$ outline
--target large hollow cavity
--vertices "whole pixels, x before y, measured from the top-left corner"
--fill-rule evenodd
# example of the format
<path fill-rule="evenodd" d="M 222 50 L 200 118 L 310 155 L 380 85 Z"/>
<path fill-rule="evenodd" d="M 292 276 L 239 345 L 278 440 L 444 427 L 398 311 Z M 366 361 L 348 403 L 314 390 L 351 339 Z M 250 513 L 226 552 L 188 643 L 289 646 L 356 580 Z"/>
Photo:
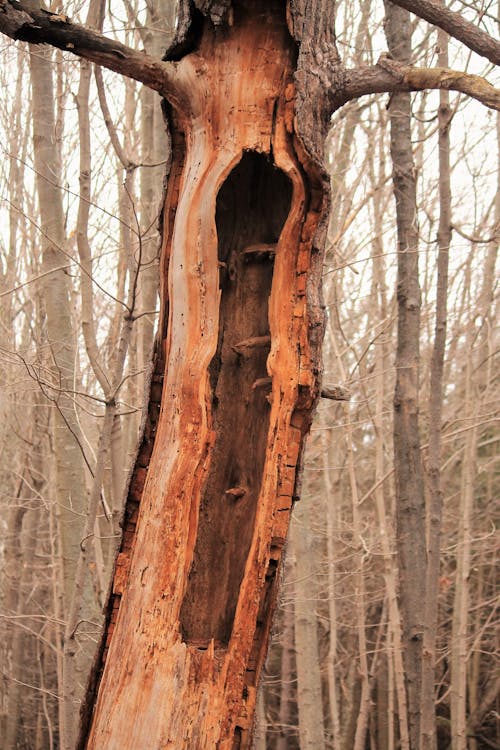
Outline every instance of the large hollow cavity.
<path fill-rule="evenodd" d="M 271 382 L 267 375 L 266 362 L 270 349 L 268 302 L 272 283 L 274 260 L 278 239 L 289 212 L 292 196 L 292 185 L 285 173 L 275 167 L 271 159 L 256 152 L 248 151 L 226 179 L 217 196 L 216 221 L 218 240 L 219 279 L 221 292 L 218 346 L 209 371 L 212 391 L 212 418 L 216 435 L 208 476 L 201 500 L 198 529 L 193 561 L 181 610 L 182 640 L 205 649 L 213 638 L 217 647 L 225 647 L 230 639 L 240 589 L 251 542 L 265 460 L 269 421 Z"/>

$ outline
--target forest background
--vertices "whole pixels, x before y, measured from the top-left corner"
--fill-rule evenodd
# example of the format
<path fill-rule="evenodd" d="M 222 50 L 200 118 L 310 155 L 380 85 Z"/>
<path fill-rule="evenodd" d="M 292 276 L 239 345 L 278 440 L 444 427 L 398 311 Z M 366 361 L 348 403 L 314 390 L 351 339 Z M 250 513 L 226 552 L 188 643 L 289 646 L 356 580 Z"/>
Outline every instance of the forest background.
<path fill-rule="evenodd" d="M 4 750 L 58 748 L 62 649 L 71 581 L 62 580 L 58 501 L 74 530 L 65 543 L 79 548 L 88 496 L 96 497 L 100 508 L 92 531 L 92 575 L 79 595 L 104 602 L 113 565 L 126 482 L 139 433 L 157 306 L 159 200 L 170 151 L 158 96 L 142 86 L 50 49 L 18 45 L 1 39 L 0 292 L 1 589 L 0 636 L 2 655 L 0 730 Z M 334 194 L 324 271 L 324 301 L 328 315 L 324 351 L 324 385 L 341 388 L 350 401 L 321 401 L 308 443 L 301 498 L 295 510 L 274 633 L 259 696 L 256 749 L 327 748 L 393 750 L 404 736 L 402 646 L 397 598 L 400 585 L 395 536 L 393 421 L 396 324 L 396 229 L 389 143 L 388 94 L 351 102 L 334 116 L 326 147 Z M 432 496 L 436 426 L 442 442 L 439 460 L 443 504 L 434 698 L 438 748 L 499 748 L 498 598 L 496 584 L 498 505 L 498 290 L 496 271 L 500 218 L 500 118 L 466 95 L 427 91 L 412 95 L 412 134 L 417 192 L 417 217 L 422 303 L 419 388 L 421 448 L 428 498 Z M 108 5 L 103 30 L 129 45 L 159 54 L 167 47 L 175 26 L 175 6 L 167 0 L 116 0 Z M 343 0 L 336 4 L 338 44 L 346 62 L 374 64 L 385 48 L 382 2 Z M 412 19 L 413 61 L 420 66 L 446 65 L 499 81 L 493 66 L 420 20 Z M 450 247 L 442 414 L 437 419 L 431 361 L 435 350 L 437 258 Z M 497 5 L 455 2 L 453 8 L 495 37 L 499 29 Z M 99 618 L 76 624 L 83 641 L 82 676 L 100 628 Z M 88 4 L 76 1 L 51 6 L 85 23 Z M 449 152 L 451 194 L 446 198 L 445 150 Z M 47 235 L 58 240 L 56 253 L 46 252 Z M 48 137 L 48 108 L 54 110 L 53 138 Z M 432 529 L 432 505 L 428 502 L 427 528 Z M 41 172 L 47 190 L 36 187 Z"/>

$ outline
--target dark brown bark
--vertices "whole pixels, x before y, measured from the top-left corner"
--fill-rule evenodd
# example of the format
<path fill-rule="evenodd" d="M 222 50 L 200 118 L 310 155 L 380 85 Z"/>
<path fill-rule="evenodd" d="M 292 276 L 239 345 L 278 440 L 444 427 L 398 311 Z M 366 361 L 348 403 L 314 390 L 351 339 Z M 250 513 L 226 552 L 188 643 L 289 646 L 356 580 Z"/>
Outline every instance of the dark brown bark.
<path fill-rule="evenodd" d="M 500 65 L 500 42 L 467 20 L 459 13 L 451 10 L 434 0 L 394 0 L 394 4 L 411 12 L 446 31 L 449 35 L 457 39 L 478 54 L 487 58 L 496 65 Z"/>
<path fill-rule="evenodd" d="M 382 55 L 376 65 L 345 70 L 342 82 L 335 96 L 335 108 L 339 108 L 349 100 L 370 94 L 386 92 L 393 93 L 400 91 L 420 91 L 428 89 L 438 89 L 459 91 L 478 100 L 486 106 L 496 110 L 500 110 L 500 91 L 483 78 L 479 76 L 445 68 L 420 68 L 405 64 L 393 59 L 386 55 Z"/>
<path fill-rule="evenodd" d="M 438 114 L 439 130 L 438 140 L 439 158 L 439 191 L 440 209 L 438 235 L 438 242 L 435 331 L 431 363 L 429 407 L 428 405 L 429 423 L 427 523 L 427 562 L 422 667 L 420 750 L 436 750 L 435 691 L 436 638 L 437 634 L 440 561 L 440 548 L 443 502 L 443 495 L 441 487 L 441 431 L 443 396 L 443 373 L 446 344 L 448 280 L 448 262 L 452 231 L 450 148 L 450 127 L 452 115 L 448 92 L 441 92 Z M 448 39 L 446 33 L 439 31 L 440 63 L 446 65 L 448 61 Z"/>
<path fill-rule="evenodd" d="M 28 4 L 14 0 L 0 0 L 0 32 L 13 39 L 39 44 L 46 43 L 79 56 L 141 82 L 165 96 L 175 103 L 182 99 L 182 83 L 176 74 L 176 64 L 164 62 L 137 51 L 78 24 L 72 22 L 68 16 L 47 11 L 31 9 Z"/>
<path fill-rule="evenodd" d="M 374 93 L 420 90 L 438 88 L 460 91 L 477 99 L 487 106 L 498 110 L 500 106 L 500 92 L 479 76 L 449 69 L 421 69 L 382 57 L 376 65 L 352 70 L 343 67 L 336 49 L 332 13 L 326 11 L 310 14 L 303 0 L 292 0 L 294 35 L 299 42 L 303 37 L 307 42 L 301 45 L 298 66 L 299 110 L 303 135 L 317 133 L 316 123 L 325 126 L 320 132 L 325 135 L 329 115 L 351 99 Z M 31 9 L 28 3 L 15 0 L 0 0 L 0 31 L 11 38 L 38 43 L 48 43 L 135 79 L 165 96 L 172 102 L 186 102 L 185 92 L 190 83 L 178 77 L 175 62 L 166 63 L 72 22 L 66 15 Z M 500 64 L 500 43 L 452 11 L 427 0 L 401 0 L 398 5 L 405 7 L 439 26 L 477 52 Z M 204 2 L 200 0 L 195 4 L 210 16 L 214 23 L 221 23 L 227 18 L 231 8 L 231 2 Z M 182 2 L 177 33 L 188 32 L 190 22 L 189 3 Z M 174 43 L 176 56 L 185 49 L 185 45 Z M 309 107 L 300 106 L 302 92 L 309 103 Z M 318 144 L 321 138 L 313 137 Z"/>
<path fill-rule="evenodd" d="M 391 131 L 391 153 L 393 165 L 393 180 L 397 220 L 398 262 L 397 296 L 398 306 L 397 348 L 395 364 L 396 370 L 396 384 L 394 400 L 394 467 L 396 491 L 396 515 L 405 675 L 407 688 L 410 737 L 411 750 L 418 748 L 419 734 L 423 616 L 423 603 L 425 599 L 426 550 L 425 545 L 425 501 L 420 449 L 418 410 L 419 406 L 419 380 L 420 292 L 418 270 L 418 234 L 416 208 L 416 179 L 412 148 L 410 117 L 411 105 L 409 94 L 399 93 L 392 96 L 389 108 Z M 386 15 L 385 28 L 389 49 L 393 57 L 406 63 L 411 55 L 411 34 L 408 12 L 386 1 Z"/>

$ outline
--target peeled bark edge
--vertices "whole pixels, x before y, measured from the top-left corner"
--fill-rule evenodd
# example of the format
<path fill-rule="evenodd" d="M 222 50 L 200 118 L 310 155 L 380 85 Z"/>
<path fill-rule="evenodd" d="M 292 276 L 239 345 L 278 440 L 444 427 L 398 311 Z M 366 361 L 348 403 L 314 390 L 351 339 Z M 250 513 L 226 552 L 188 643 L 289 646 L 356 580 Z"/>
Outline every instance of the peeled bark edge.
<path fill-rule="evenodd" d="M 324 329 L 324 312 L 321 294 L 322 260 L 328 210 L 329 181 L 323 163 L 323 142 L 329 121 L 324 95 L 322 101 L 322 128 L 314 127 L 314 122 L 305 118 L 302 127 L 300 117 L 295 117 L 294 126 L 290 122 L 290 132 L 298 130 L 301 139 L 293 135 L 294 148 L 304 173 L 315 174 L 310 187 L 314 194 L 306 199 L 317 207 L 320 194 L 322 197 L 322 219 L 313 240 L 309 227 L 303 226 L 303 233 L 312 247 L 306 275 L 307 280 L 306 299 L 308 330 L 303 332 L 307 339 L 307 354 L 310 363 L 311 375 L 307 385 L 300 386 L 296 403 L 297 421 L 292 418 L 291 439 L 295 443 L 301 434 L 300 443 L 290 446 L 291 450 L 299 449 L 295 486 L 291 491 L 293 500 L 298 499 L 304 434 L 309 430 L 313 412 L 320 393 L 321 368 L 320 355 Z M 159 397 L 165 363 L 162 359 L 161 342 L 165 335 L 164 324 L 159 333 L 148 410 L 143 439 L 128 490 L 128 502 L 124 513 L 122 546 L 116 561 L 113 590 L 119 592 L 127 574 L 130 557 L 130 550 L 148 463 L 154 441 L 155 423 L 159 410 Z M 102 673 L 103 659 L 114 627 L 113 612 L 121 601 L 112 595 L 108 602 L 105 631 L 90 683 L 86 703 L 82 710 L 82 727 L 79 748 L 85 748 L 97 690 Z M 199 30 L 189 40 L 186 18 L 192 18 L 192 7 L 187 11 L 187 3 L 182 3 L 186 12 L 183 16 L 184 37 L 177 35 L 174 46 L 166 54 L 166 59 L 182 60 L 179 50 L 186 49 L 184 54 L 195 52 Z M 307 85 L 301 88 L 299 75 L 295 86 L 290 86 L 291 106 L 295 97 L 300 106 L 311 106 L 311 93 L 307 91 Z M 179 166 L 174 160 L 171 178 L 173 192 L 177 190 L 174 183 L 179 179 Z M 166 110 L 177 123 L 177 132 L 182 111 L 166 106 Z M 257 659 L 256 671 L 261 667 L 265 655 L 261 647 L 252 659 Z M 267 642 L 269 623 L 267 616 L 263 635 L 263 643 Z M 194 11 L 195 25 L 200 23 L 200 8 Z M 206 11 L 210 14 L 208 23 L 213 24 L 213 7 Z M 275 585 L 272 584 L 270 599 L 275 601 Z M 231 22 L 231 8 L 227 5 L 227 19 Z M 173 149 L 183 146 L 174 140 Z M 252 700 L 248 700 L 248 709 L 252 710 Z M 306 24 L 302 16 L 302 34 Z M 310 59 L 306 54 L 305 63 Z M 300 48 L 298 54 L 300 68 Z M 165 325 L 165 309 L 163 319 Z"/>

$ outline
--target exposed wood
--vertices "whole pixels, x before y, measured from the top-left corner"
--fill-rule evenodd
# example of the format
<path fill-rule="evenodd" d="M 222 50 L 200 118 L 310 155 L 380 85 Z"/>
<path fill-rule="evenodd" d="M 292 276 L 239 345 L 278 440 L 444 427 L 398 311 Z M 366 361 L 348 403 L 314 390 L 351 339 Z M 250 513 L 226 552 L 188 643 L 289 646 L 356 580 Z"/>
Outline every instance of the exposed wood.
<path fill-rule="evenodd" d="M 252 386 L 253 389 L 258 388 L 270 388 L 272 384 L 272 378 L 268 377 L 262 377 L 264 378 L 259 378 L 255 380 Z"/>
<path fill-rule="evenodd" d="M 311 238 L 321 247 L 321 180 L 304 154 L 304 147 L 320 161 L 331 110 L 351 98 L 378 91 L 397 93 L 424 88 L 456 89 L 498 108 L 498 91 L 479 78 L 443 68 L 422 70 L 383 55 L 376 66 L 346 72 L 335 49 L 333 4 L 320 0 L 290 0 L 286 22 L 301 48 L 286 35 L 282 4 L 233 0 L 181 0 L 176 47 L 165 66 L 146 57 L 127 49 L 123 58 L 100 38 L 102 62 L 165 93 L 171 99 L 174 154 L 172 179 L 165 206 L 162 282 L 162 324 L 145 433 L 130 487 L 121 550 L 117 560 L 103 646 L 93 679 L 104 684 L 94 717 L 93 747 L 151 747 L 249 747 L 256 685 L 265 649 L 290 505 L 299 492 L 297 477 L 302 441 L 318 391 L 318 345 L 323 331 L 319 291 L 321 257 Z M 364 747 L 368 728 L 371 744 L 393 745 L 394 683 L 398 693 L 401 747 L 408 747 L 402 727 L 406 721 L 405 680 L 394 607 L 387 645 L 387 741 L 374 737 L 370 693 L 377 656 L 368 668 L 367 654 L 379 652 L 380 637 L 368 651 L 365 632 L 372 622 L 361 606 L 359 622 L 362 685 L 353 659 L 350 680 L 336 675 L 335 646 L 330 651 L 330 701 L 341 695 L 341 722 L 352 716 L 345 747 Z M 416 229 L 411 196 L 408 138 L 404 145 L 404 123 L 393 143 L 400 237 L 401 268 L 399 298 L 407 333 L 414 326 L 418 305 L 409 282 Z M 415 400 L 415 352 L 397 350 L 399 428 L 410 427 L 397 450 L 409 459 L 398 477 L 398 490 L 410 515 L 405 478 L 419 491 Z M 461 715 L 451 719 L 466 740 L 465 707 L 476 712 L 478 688 L 493 688 L 480 680 L 481 633 L 472 644 L 472 668 L 466 676 L 467 599 L 455 601 L 460 623 L 451 649 L 459 648 L 455 691 Z M 12 12 L 37 6 L 36 0 L 19 3 L 0 0 L 5 26 L 12 34 L 38 34 L 37 23 L 13 21 Z M 386 476 L 380 442 L 374 487 L 359 502 L 354 492 L 353 514 L 370 494 L 375 500 L 382 530 L 387 527 L 382 486 Z M 412 575 L 421 583 L 421 547 L 415 545 L 416 566 L 406 565 L 400 588 L 418 601 L 418 585 L 412 590 Z M 378 368 L 376 435 L 383 436 L 385 366 Z M 420 646 L 410 641 L 408 685 L 413 707 L 416 683 L 413 654 Z M 406 118 L 408 98 L 391 98 L 391 117 Z M 293 722 L 288 695 L 282 695 L 280 718 L 284 729 Z M 71 25 L 64 15 L 51 13 L 44 42 L 55 27 Z M 325 741 L 322 716 L 312 722 L 320 739 L 300 741 L 317 748 Z M 356 557 L 373 553 L 362 545 L 360 520 L 355 522 Z M 345 164 L 336 163 L 338 172 L 347 171 L 354 128 L 346 135 Z M 338 709 L 332 707 L 333 745 L 341 743 Z M 65 49 L 94 60 L 80 35 L 78 49 L 70 42 Z M 396 602 L 396 587 L 386 574 L 389 611 Z M 78 626 L 71 616 L 65 640 L 70 649 Z M 323 709 L 322 685 L 319 677 L 312 708 Z M 456 578 L 473 590 L 465 561 Z M 335 645 L 337 618 L 331 608 L 329 641 Z M 324 397 L 338 399 L 346 394 L 334 387 L 319 392 Z M 369 4 L 364 4 L 358 28 L 368 29 Z M 475 538 L 463 521 L 464 547 Z M 411 541 L 400 532 L 400 543 L 406 557 Z M 393 562 L 391 550 L 382 543 L 383 562 Z M 347 110 L 344 130 L 360 116 Z M 481 447 L 476 433 L 469 464 Z M 334 451 L 326 465 L 333 469 L 340 463 Z M 422 662 L 434 660 L 424 641 Z M 129 304 L 125 328 L 137 317 Z M 350 49 L 364 49 L 361 33 Z M 347 712 L 342 687 L 346 695 L 355 694 Z M 421 638 L 418 621 L 409 641 Z M 134 164 L 123 158 L 128 180 Z M 482 608 L 474 606 L 476 623 L 481 623 Z M 115 407 L 114 388 L 106 406 Z M 482 582 L 474 601 L 482 603 Z M 45 746 L 41 732 L 33 746 Z M 148 163 L 167 161 L 161 153 Z M 351 485 L 355 472 L 350 450 Z M 139 27 L 143 41 L 149 25 Z M 183 36 L 192 19 L 192 35 Z M 94 488 L 91 505 L 100 500 Z M 381 182 L 385 170 L 381 148 Z M 306 635 L 303 652 L 312 645 Z M 470 691 L 461 686 L 469 676 Z M 104 446 L 97 459 L 104 462 Z"/>
<path fill-rule="evenodd" d="M 238 342 L 232 345 L 232 349 L 238 354 L 249 356 L 251 355 L 252 350 L 260 349 L 263 347 L 269 347 L 271 343 L 271 338 L 268 334 L 263 336 L 255 336 Z"/>
<path fill-rule="evenodd" d="M 232 499 L 237 500 L 245 496 L 246 492 L 247 492 L 246 488 L 240 487 L 235 487 L 229 489 L 225 491 L 225 495 Z"/>
<path fill-rule="evenodd" d="M 242 251 L 243 257 L 249 261 L 255 261 L 264 260 L 270 257 L 275 255 L 276 251 L 276 244 L 270 244 L 261 243 L 249 246 Z"/>
<path fill-rule="evenodd" d="M 283 3 L 258 1 L 249 9 L 235 4 L 231 25 L 222 35 L 206 23 L 198 49 L 176 63 L 178 76 L 189 83 L 189 102 L 170 111 L 173 159 L 163 216 L 163 245 L 161 265 L 161 333 L 146 431 L 130 486 L 123 537 L 108 609 L 106 633 L 93 677 L 98 694 L 90 734 L 84 724 L 80 747 L 124 750 L 148 744 L 148 748 L 249 748 L 259 673 L 265 657 L 283 544 L 287 533 L 303 439 L 319 389 L 318 381 L 322 318 L 316 296 L 306 297 L 307 279 L 320 271 L 320 256 L 313 256 L 313 239 L 323 206 L 323 187 L 294 130 L 295 87 L 292 81 L 297 48 L 288 31 Z"/>

